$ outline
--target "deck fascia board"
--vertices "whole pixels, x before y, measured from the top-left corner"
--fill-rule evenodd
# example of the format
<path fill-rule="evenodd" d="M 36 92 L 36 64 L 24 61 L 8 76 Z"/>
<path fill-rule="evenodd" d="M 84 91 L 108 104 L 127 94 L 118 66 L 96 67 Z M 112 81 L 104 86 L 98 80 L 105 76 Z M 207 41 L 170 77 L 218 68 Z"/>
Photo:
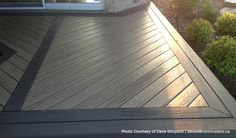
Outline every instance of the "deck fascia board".
<path fill-rule="evenodd" d="M 155 129 L 166 130 L 210 130 L 230 130 L 230 134 L 219 134 L 220 137 L 225 136 L 230 138 L 235 136 L 236 132 L 235 128 L 236 126 L 236 119 L 232 118 L 226 119 L 171 119 L 173 120 L 168 119 L 146 120 L 130 120 L 108 121 L 101 121 L 79 122 L 71 122 L 49 123 L 38 123 L 20 124 L 16 124 L 0 125 L 0 136 L 3 137 L 63 137 L 67 137 L 69 136 L 80 137 L 78 136 L 85 137 L 91 136 L 96 137 L 112 137 L 106 135 L 116 135 L 120 136 L 121 135 L 121 130 L 134 130 L 132 129 L 141 130 L 151 130 Z M 214 137 L 217 135 L 212 134 L 208 134 L 207 137 Z M 175 137 L 182 136 L 180 135 L 174 134 Z M 205 134 L 201 134 L 200 137 L 206 136 Z M 129 137 L 131 135 L 122 134 Z M 199 136 L 195 134 L 194 137 Z M 160 137 L 160 134 L 156 135 Z M 141 136 L 146 136 L 145 134 Z M 191 135 L 187 135 L 188 137 Z"/>
<path fill-rule="evenodd" d="M 97 121 L 120 120 L 131 120 L 154 119 L 191 119 L 196 118 L 194 119 L 201 118 L 229 118 L 230 116 L 218 111 L 208 107 L 185 107 L 187 108 L 179 107 L 168 108 L 166 107 L 164 108 L 114 108 L 92 109 L 68 110 L 34 110 L 30 111 L 12 112 L 0 112 L 0 124 L 5 124 L 28 123 L 35 123 L 70 122 L 76 122 Z"/>

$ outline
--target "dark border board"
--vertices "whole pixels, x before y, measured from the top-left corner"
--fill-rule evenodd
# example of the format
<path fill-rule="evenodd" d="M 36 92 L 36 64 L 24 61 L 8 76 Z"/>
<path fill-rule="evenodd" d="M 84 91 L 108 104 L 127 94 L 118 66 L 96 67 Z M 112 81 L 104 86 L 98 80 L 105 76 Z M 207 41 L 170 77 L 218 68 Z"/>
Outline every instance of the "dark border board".
<path fill-rule="evenodd" d="M 5 61 L 16 53 L 16 51 L 8 47 L 4 44 L 0 42 L 0 55 L 1 53 L 0 58 L 0 65 L 5 62 Z"/>
<path fill-rule="evenodd" d="M 114 12 L 110 13 L 104 10 L 95 11 L 91 11 L 75 10 L 6 10 L 0 10 L 0 16 L 102 16 L 114 16 L 125 16 L 132 13 L 136 12 L 143 9 L 147 6 L 147 4 L 143 4 L 143 5 L 138 6 L 118 12 Z"/>
<path fill-rule="evenodd" d="M 151 120 L 156 119 L 180 119 L 215 118 L 230 118 L 230 116 L 216 110 L 209 107 L 175 107 L 169 108 L 163 107 L 165 108 L 114 108 L 92 109 L 68 110 L 35 110 L 16 112 L 0 112 L 0 124 L 11 124 L 34 123 L 48 123 L 71 122 L 77 122 L 96 121 L 100 121 L 123 120 L 138 120 L 147 119 Z"/>
<path fill-rule="evenodd" d="M 63 20 L 63 18 L 61 15 L 60 17 L 56 17 L 50 28 L 47 33 L 45 37 L 37 51 L 26 70 L 21 79 L 7 103 L 4 109 L 4 111 L 20 111 L 22 106 L 34 80 L 43 61 L 44 57 L 45 57 L 50 46 L 56 33 L 58 28 L 60 24 Z"/>
<path fill-rule="evenodd" d="M 228 134 L 215 134 L 211 133 L 206 135 L 209 137 L 216 138 L 216 137 L 223 138 L 221 137 L 228 138 L 235 138 L 236 130 L 234 129 L 236 124 L 235 119 L 230 118 L 228 119 L 164 119 L 148 120 L 142 119 L 144 120 L 129 120 L 107 121 L 101 121 L 79 122 L 71 122 L 49 123 L 39 123 L 17 124 L 8 124 L 4 125 L 0 124 L 0 137 L 5 138 L 37 138 L 42 137 L 49 138 L 60 138 L 62 137 L 69 138 L 73 137 L 78 138 L 85 138 L 89 137 L 100 138 L 123 137 L 149 137 L 155 135 L 145 134 L 127 134 L 121 133 L 121 130 L 182 130 L 228 130 L 231 132 Z M 180 135 L 176 134 L 172 134 L 171 136 L 177 138 L 189 137 L 191 136 L 186 134 Z M 169 138 L 170 135 L 163 135 L 157 133 L 155 136 L 158 137 L 162 137 L 164 136 Z M 205 136 L 206 134 L 200 134 L 200 137 Z M 199 134 L 192 136 L 199 137 Z"/>

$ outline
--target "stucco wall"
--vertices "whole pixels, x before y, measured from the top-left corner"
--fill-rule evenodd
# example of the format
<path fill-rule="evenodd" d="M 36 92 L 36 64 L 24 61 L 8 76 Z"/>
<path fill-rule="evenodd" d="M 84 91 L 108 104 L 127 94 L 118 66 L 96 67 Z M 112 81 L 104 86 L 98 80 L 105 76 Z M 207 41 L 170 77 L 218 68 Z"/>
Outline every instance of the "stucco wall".
<path fill-rule="evenodd" d="M 107 12 L 117 12 L 125 10 L 131 8 L 145 4 L 151 0 L 105 0 L 105 8 Z"/>

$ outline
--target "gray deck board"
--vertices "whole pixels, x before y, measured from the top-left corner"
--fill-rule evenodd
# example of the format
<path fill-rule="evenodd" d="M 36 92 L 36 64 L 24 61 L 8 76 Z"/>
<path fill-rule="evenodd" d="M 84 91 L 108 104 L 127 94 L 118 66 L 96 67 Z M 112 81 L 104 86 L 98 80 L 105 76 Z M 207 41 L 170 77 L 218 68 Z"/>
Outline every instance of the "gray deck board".
<path fill-rule="evenodd" d="M 8 91 L 13 92 L 18 82 L 16 81 L 18 80 L 16 80 L 10 76 L 5 72 L 3 72 L 0 68 L 0 84 L 8 90 Z"/>
<path fill-rule="evenodd" d="M 195 85 L 192 82 L 186 89 L 175 98 L 165 107 L 188 107 L 197 97 L 200 93 L 197 89 Z"/>
<path fill-rule="evenodd" d="M 17 55 L 29 62 L 30 62 L 33 56 L 33 55 L 27 52 L 19 47 L 18 47 L 13 43 L 10 41 L 0 38 L 0 41 L 9 47 L 15 50 L 16 51 L 17 51 L 16 55 Z"/>
<path fill-rule="evenodd" d="M 156 107 L 156 106 L 160 107 L 164 107 L 175 97 L 179 94 L 187 87 L 191 84 L 192 81 L 191 80 L 187 74 L 185 72 L 185 74 L 181 76 L 173 82 L 167 87 L 159 93 L 157 94 L 153 97 L 149 101 L 145 103 L 144 107 Z"/>
<path fill-rule="evenodd" d="M 19 38 L 19 37 L 13 35 L 15 34 L 8 34 L 10 33 L 5 31 L 1 29 L 0 28 L 1 32 L 0 37 L 7 40 L 12 42 L 13 43 L 18 47 L 22 49 L 30 54 L 34 54 L 36 50 L 37 49 L 33 47 L 29 44 Z"/>
<path fill-rule="evenodd" d="M 8 91 L 3 87 L 0 85 L 0 103 L 1 105 L 5 105 L 6 104 L 8 100 L 11 95 L 9 91 Z"/>
<path fill-rule="evenodd" d="M 22 39 L 20 40 L 24 40 L 26 43 L 30 44 L 30 46 L 34 47 L 38 47 L 41 43 L 39 40 L 32 38 L 24 33 L 22 33 L 14 29 L 10 26 L 7 24 L 8 25 L 4 24 L 6 25 L 0 25 L 1 31 L 3 31 L 3 30 L 16 37 Z"/>
<path fill-rule="evenodd" d="M 0 68 L 3 70 L 13 78 L 18 81 L 19 81 L 24 72 L 20 69 L 14 65 L 7 61 L 5 62 L 2 64 L 1 64 Z"/>
<path fill-rule="evenodd" d="M 21 69 L 22 70 L 26 70 L 27 67 L 29 63 L 25 60 L 21 58 L 16 55 L 13 55 L 9 60 L 9 62 L 15 65 Z"/>
<path fill-rule="evenodd" d="M 23 33 L 28 36 L 33 38 L 34 39 L 41 41 L 42 41 L 44 37 L 37 32 L 34 31 L 29 27 L 25 24 L 21 24 L 19 21 L 17 25 L 15 25 L 16 23 L 14 22 L 17 22 L 16 19 L 7 16 L 2 19 L 6 19 L 4 20 L 0 20 L 0 21 L 2 24 L 6 24 L 10 26 L 11 28 L 16 30 L 22 33 Z"/>

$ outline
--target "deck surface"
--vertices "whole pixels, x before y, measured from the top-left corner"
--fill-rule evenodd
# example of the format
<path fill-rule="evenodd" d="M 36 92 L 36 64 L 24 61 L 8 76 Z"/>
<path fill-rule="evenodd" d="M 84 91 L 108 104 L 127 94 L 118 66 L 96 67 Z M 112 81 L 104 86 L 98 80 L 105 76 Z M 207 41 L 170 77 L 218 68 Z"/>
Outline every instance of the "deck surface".
<path fill-rule="evenodd" d="M 0 41 L 18 52 L 0 66 L 0 109 L 5 111 L 0 113 L 0 137 L 38 137 L 42 136 L 49 137 L 91 135 L 120 134 L 121 129 L 138 129 L 142 130 L 165 129 L 184 129 L 201 130 L 224 129 L 236 130 L 236 101 L 229 93 L 204 63 L 156 7 L 152 2 L 141 10 L 122 16 L 83 16 L 79 15 L 69 16 L 62 15 L 54 16 L 3 16 L 0 20 Z"/>
<path fill-rule="evenodd" d="M 46 17 L 40 16 L 36 17 L 28 16 L 0 16 L 0 42 L 5 44 L 7 46 L 16 51 L 16 54 L 12 56 L 6 61 L 0 65 L 0 110 L 2 110 L 11 95 L 16 87 L 22 76 L 27 68 L 33 57 L 35 53 L 39 47 L 47 32 L 50 27 L 52 22 L 55 17 Z"/>
<path fill-rule="evenodd" d="M 184 53 L 181 49 L 175 49 L 176 42 L 169 41 L 167 34 L 168 32 L 164 31 L 163 25 L 159 27 L 153 19 L 150 11 L 145 9 L 125 16 L 117 17 L 87 17 L 69 16 L 65 17 L 47 54 L 23 106 L 22 110 L 43 110 L 66 109 L 82 109 L 105 108 L 126 108 L 149 107 L 197 107 L 202 106 L 206 107 L 210 105 L 224 113 L 229 114 L 227 110 L 198 70 L 193 66 L 189 65 L 191 61 Z"/>

